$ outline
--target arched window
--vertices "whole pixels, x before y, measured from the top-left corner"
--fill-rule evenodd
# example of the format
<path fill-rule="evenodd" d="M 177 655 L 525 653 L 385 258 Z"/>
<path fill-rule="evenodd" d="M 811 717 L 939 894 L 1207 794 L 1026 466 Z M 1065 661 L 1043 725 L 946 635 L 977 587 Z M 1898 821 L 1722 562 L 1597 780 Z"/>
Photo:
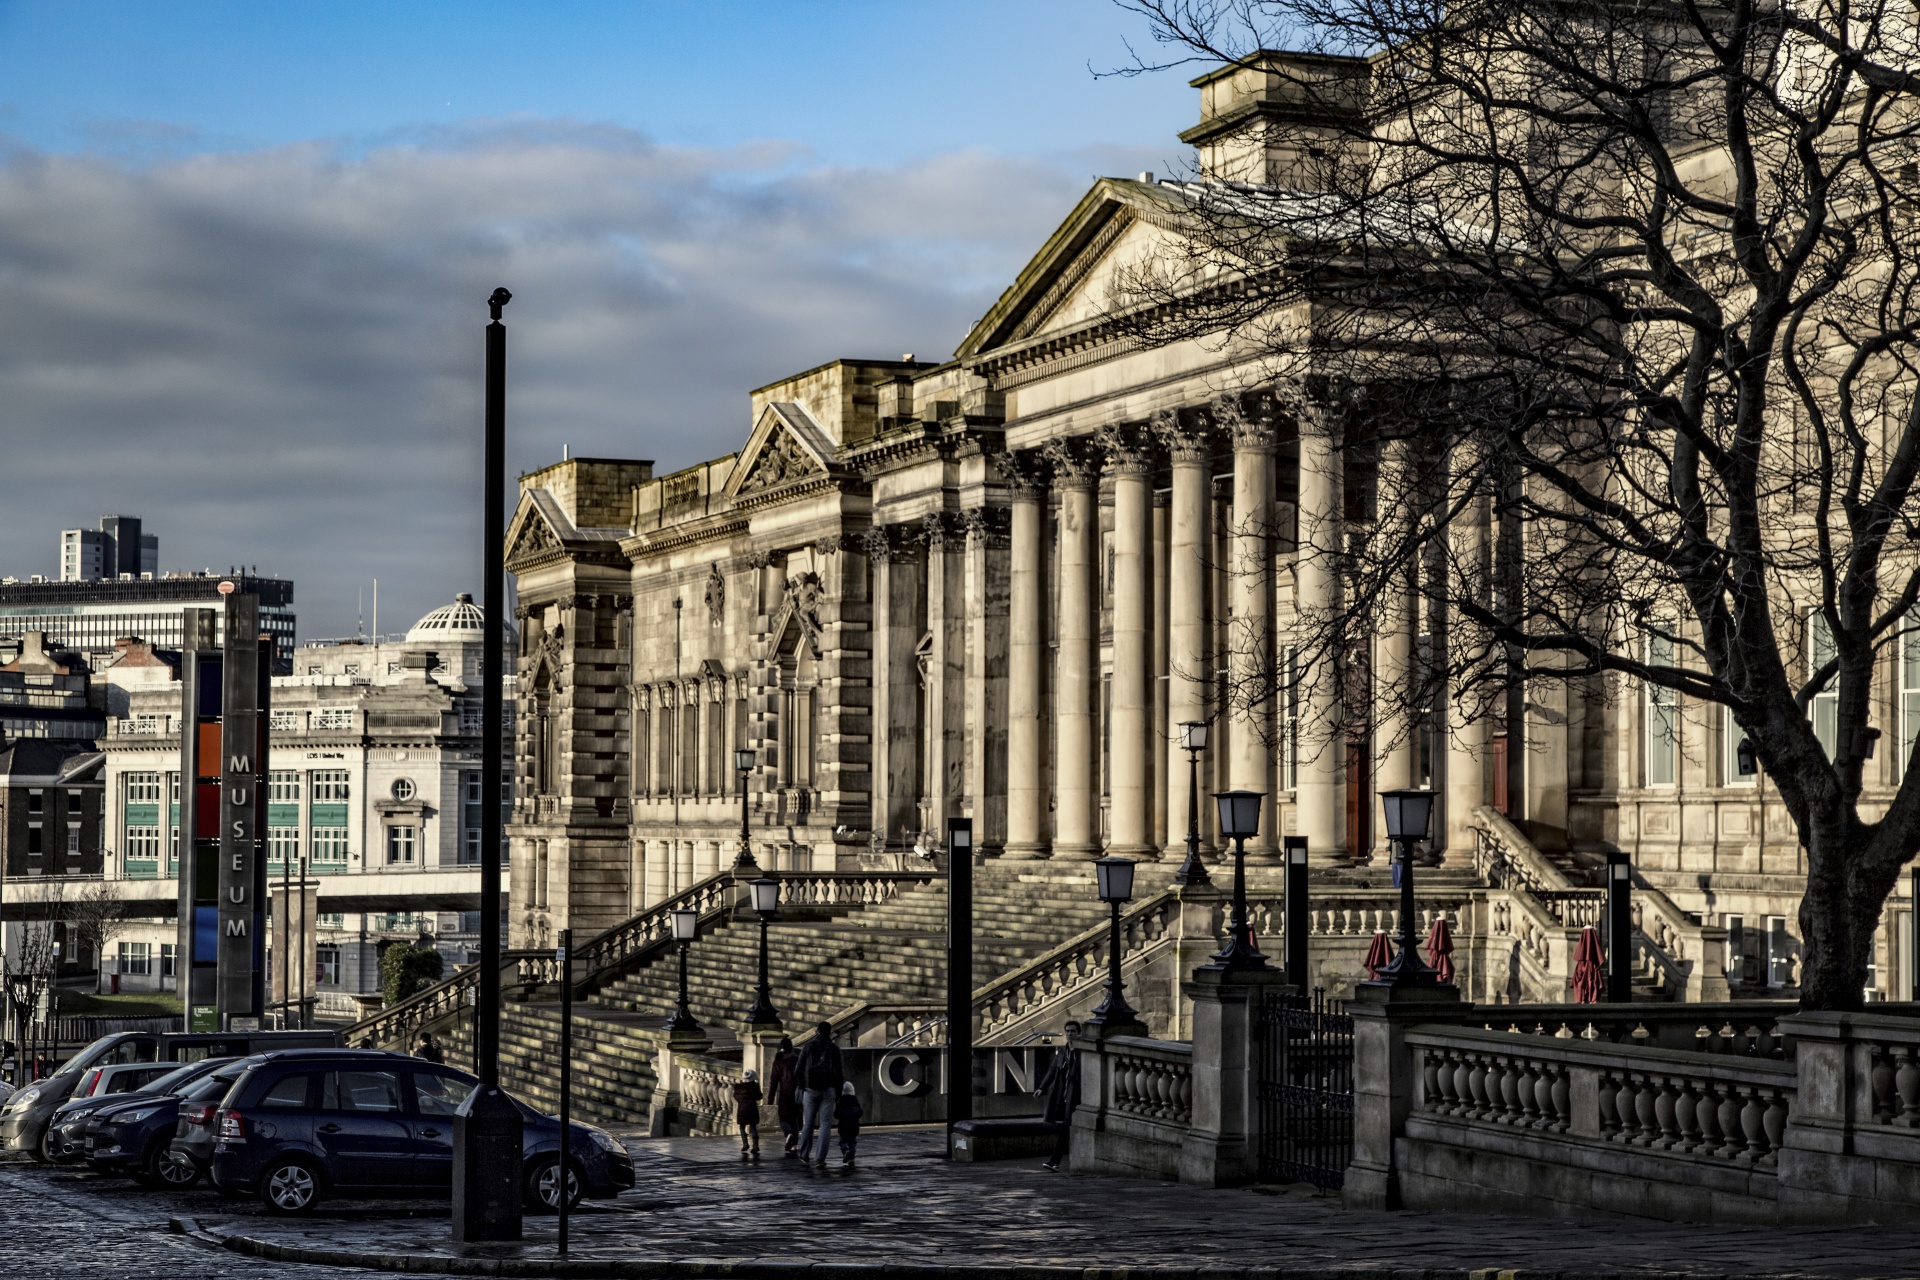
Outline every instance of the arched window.
<path fill-rule="evenodd" d="M 552 706 L 552 684 L 550 671 L 543 664 L 536 674 L 533 691 L 532 724 L 533 784 L 536 795 L 554 794 L 557 772 L 557 734 Z"/>
<path fill-rule="evenodd" d="M 780 743 L 781 785 L 802 788 L 813 788 L 815 772 L 818 676 L 817 659 L 812 640 L 797 623 L 790 623 L 779 650 L 781 707 Z"/>

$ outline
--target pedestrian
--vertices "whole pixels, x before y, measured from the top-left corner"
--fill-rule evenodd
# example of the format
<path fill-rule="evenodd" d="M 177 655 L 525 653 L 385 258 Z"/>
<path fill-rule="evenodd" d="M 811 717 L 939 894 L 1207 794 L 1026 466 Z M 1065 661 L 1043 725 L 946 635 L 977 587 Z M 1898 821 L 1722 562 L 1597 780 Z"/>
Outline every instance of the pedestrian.
<path fill-rule="evenodd" d="M 828 1156 L 834 1119 L 834 1107 L 844 1080 L 844 1066 L 840 1050 L 832 1041 L 830 1024 L 822 1020 L 816 1026 L 816 1034 L 800 1051 L 796 1069 L 802 1095 L 803 1111 L 798 1147 L 802 1162 L 823 1165 Z M 817 1145 L 813 1138 L 816 1123 L 818 1127 Z"/>
<path fill-rule="evenodd" d="M 769 1083 L 784 1141 L 784 1157 L 796 1158 L 802 1109 L 798 1091 L 797 1063 L 798 1055 L 790 1036 L 782 1036 L 772 1065 Z"/>
<path fill-rule="evenodd" d="M 737 1112 L 736 1118 L 740 1130 L 743 1158 L 759 1156 L 759 1120 L 760 1104 L 764 1095 L 755 1070 L 745 1071 L 743 1081 L 734 1085 L 732 1090 Z"/>
<path fill-rule="evenodd" d="M 854 1084 L 845 1081 L 835 1107 L 835 1117 L 840 1138 L 839 1145 L 843 1155 L 843 1166 L 852 1166 L 855 1162 L 855 1152 L 864 1110 L 856 1094 Z"/>
<path fill-rule="evenodd" d="M 1055 1129 L 1055 1144 L 1053 1153 L 1043 1167 L 1056 1172 L 1067 1157 L 1073 1116 L 1081 1097 L 1081 1073 L 1079 1052 L 1073 1042 L 1081 1030 L 1077 1020 L 1064 1023 L 1064 1043 L 1034 1091 L 1045 1098 L 1043 1121 Z"/>
<path fill-rule="evenodd" d="M 430 1032 L 422 1035 L 419 1042 L 415 1056 L 430 1063 L 437 1064 L 444 1064 L 444 1053 Z"/>

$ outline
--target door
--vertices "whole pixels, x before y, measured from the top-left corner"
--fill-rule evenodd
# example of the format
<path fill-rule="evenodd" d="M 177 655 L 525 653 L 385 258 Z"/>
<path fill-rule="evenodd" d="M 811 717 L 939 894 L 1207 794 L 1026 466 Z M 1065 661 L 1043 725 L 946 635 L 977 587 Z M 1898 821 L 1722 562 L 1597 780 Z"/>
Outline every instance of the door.
<path fill-rule="evenodd" d="M 413 1177 L 419 1185 L 443 1188 L 452 1187 L 453 1167 L 452 1127 L 454 1114 L 474 1087 L 476 1081 L 447 1073 L 416 1070 L 411 1073 L 414 1106 L 408 1122 L 413 1138 Z"/>
<path fill-rule="evenodd" d="M 401 1078 L 398 1072 L 378 1070 L 341 1070 L 326 1073 L 321 1111 L 315 1118 L 315 1140 L 327 1157 L 331 1178 L 342 1186 L 391 1187 L 405 1184 L 411 1179 L 414 1138 L 402 1107 Z"/>

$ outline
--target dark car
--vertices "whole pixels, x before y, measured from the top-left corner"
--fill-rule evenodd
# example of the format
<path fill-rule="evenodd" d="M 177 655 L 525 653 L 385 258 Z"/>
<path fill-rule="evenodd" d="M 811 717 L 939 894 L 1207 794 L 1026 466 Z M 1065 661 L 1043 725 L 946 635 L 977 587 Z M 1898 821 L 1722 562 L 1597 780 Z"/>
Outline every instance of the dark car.
<path fill-rule="evenodd" d="M 202 1174 L 203 1166 L 171 1158 L 170 1146 L 183 1100 L 209 1096 L 215 1105 L 238 1075 L 237 1059 L 221 1058 L 189 1065 L 160 1080 L 148 1092 L 111 1099 L 85 1117 L 81 1143 L 87 1166 L 97 1173 L 112 1176 L 128 1176 L 147 1186 L 190 1187 Z"/>
<path fill-rule="evenodd" d="M 52 1159 L 48 1146 L 51 1116 L 60 1104 L 70 1099 L 88 1067 L 127 1063 L 186 1063 L 216 1056 L 242 1055 L 272 1048 L 338 1044 L 338 1032 L 326 1031 L 272 1032 L 118 1033 L 97 1039 L 72 1057 L 49 1077 L 18 1089 L 0 1108 L 0 1151 L 25 1151 L 40 1160 Z"/>
<path fill-rule="evenodd" d="M 478 1081 L 469 1073 L 397 1053 L 292 1051 L 267 1055 L 249 1066 L 218 1111 L 211 1174 L 216 1187 L 229 1194 L 257 1194 L 269 1210 L 295 1214 L 310 1209 L 325 1194 L 378 1195 L 449 1195 L 453 1184 L 453 1116 Z M 634 1185 L 633 1161 L 622 1145 L 603 1130 L 575 1123 L 570 1144 L 569 1204 L 582 1197 L 611 1198 Z M 561 1181 L 558 1163 L 560 1124 L 517 1101 L 525 1121 L 523 1193 L 529 1210 L 545 1213 L 558 1208 Z"/>
<path fill-rule="evenodd" d="M 172 1094 L 189 1082 L 211 1071 L 214 1063 L 232 1059 L 215 1059 L 183 1066 L 154 1063 L 89 1068 L 69 1100 L 58 1106 L 49 1122 L 49 1135 L 44 1145 L 48 1155 L 56 1162 L 77 1161 L 85 1157 L 84 1142 L 87 1128 L 97 1113 L 133 1098 Z"/>

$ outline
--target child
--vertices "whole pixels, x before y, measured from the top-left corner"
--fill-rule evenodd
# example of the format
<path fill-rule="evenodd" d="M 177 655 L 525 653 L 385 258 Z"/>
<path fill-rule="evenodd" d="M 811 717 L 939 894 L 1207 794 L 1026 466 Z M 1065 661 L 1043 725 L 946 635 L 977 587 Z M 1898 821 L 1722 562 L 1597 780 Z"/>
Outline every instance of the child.
<path fill-rule="evenodd" d="M 747 1070 L 741 1082 L 734 1085 L 732 1091 L 736 1104 L 737 1120 L 742 1142 L 742 1158 L 759 1155 L 758 1119 L 763 1090 L 757 1079 L 757 1071 Z"/>
<path fill-rule="evenodd" d="M 855 1093 L 854 1085 L 849 1081 L 843 1084 L 841 1096 L 837 1099 L 835 1113 L 840 1139 L 839 1145 L 843 1155 L 843 1165 L 852 1166 L 855 1161 L 855 1151 L 864 1110 Z"/>

